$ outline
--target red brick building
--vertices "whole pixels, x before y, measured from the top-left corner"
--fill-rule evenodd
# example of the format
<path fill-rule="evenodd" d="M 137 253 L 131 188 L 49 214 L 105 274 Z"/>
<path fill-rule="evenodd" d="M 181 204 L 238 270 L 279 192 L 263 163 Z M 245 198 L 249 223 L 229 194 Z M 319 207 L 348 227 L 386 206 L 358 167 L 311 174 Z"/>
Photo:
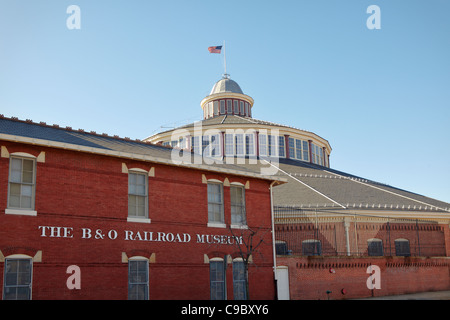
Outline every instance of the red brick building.
<path fill-rule="evenodd" d="M 2 299 L 244 299 L 273 299 L 275 295 L 271 203 L 271 190 L 281 179 L 263 176 L 234 165 L 175 164 L 171 161 L 172 149 L 143 142 L 74 130 L 2 117 L 0 123 L 0 289 Z M 248 260 L 249 292 L 245 290 L 245 264 Z M 250 238 L 259 245 L 257 250 L 250 252 L 247 245 Z"/>

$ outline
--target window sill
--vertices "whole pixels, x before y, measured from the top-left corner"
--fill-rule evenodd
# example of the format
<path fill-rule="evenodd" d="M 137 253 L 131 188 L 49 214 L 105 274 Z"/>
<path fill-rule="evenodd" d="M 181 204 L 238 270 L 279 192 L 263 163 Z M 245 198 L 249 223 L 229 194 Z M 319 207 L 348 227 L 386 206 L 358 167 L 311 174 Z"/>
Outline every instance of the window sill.
<path fill-rule="evenodd" d="M 207 227 L 222 228 L 226 228 L 226 224 L 225 223 L 213 222 L 208 222 L 207 225 Z"/>
<path fill-rule="evenodd" d="M 248 225 L 236 224 L 231 224 L 230 227 L 234 229 L 248 229 Z"/>
<path fill-rule="evenodd" d="M 18 215 L 35 216 L 37 216 L 37 211 L 24 209 L 5 209 L 5 214 Z"/>
<path fill-rule="evenodd" d="M 138 218 L 128 217 L 127 220 L 127 222 L 131 222 L 144 223 L 151 223 L 151 219 L 147 218 Z"/>

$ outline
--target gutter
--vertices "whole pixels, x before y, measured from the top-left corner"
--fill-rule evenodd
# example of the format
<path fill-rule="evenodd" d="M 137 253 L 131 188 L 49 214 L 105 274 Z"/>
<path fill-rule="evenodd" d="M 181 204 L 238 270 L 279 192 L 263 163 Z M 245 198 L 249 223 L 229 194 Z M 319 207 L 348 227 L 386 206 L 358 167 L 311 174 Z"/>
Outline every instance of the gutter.
<path fill-rule="evenodd" d="M 274 216 L 273 195 L 273 185 L 278 182 L 276 181 L 272 181 L 270 185 L 270 193 L 271 213 L 271 217 L 272 231 L 271 229 L 272 234 L 273 264 L 274 275 L 275 291 L 275 297 L 277 301 L 278 299 L 278 290 L 277 275 L 276 254 L 275 238 L 274 225 Z"/>

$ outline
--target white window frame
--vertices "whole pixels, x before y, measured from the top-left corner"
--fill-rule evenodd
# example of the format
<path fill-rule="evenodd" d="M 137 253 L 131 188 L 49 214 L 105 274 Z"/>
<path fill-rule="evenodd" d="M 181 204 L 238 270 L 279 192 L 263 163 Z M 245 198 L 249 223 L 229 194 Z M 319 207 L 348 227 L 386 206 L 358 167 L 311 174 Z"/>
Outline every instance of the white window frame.
<path fill-rule="evenodd" d="M 224 214 L 224 194 L 223 183 L 217 180 L 207 180 L 207 192 L 208 214 L 208 222 L 207 227 L 217 227 L 224 228 L 226 227 L 225 223 Z M 210 185 L 215 185 L 219 186 L 219 190 L 220 200 L 218 201 L 214 201 L 211 196 L 210 191 Z M 221 217 L 217 220 L 216 217 L 211 215 L 210 210 L 211 208 L 215 208 L 217 205 L 219 209 L 219 212 L 213 212 L 214 215 L 218 214 Z"/>
<path fill-rule="evenodd" d="M 37 164 L 36 157 L 28 154 L 22 153 L 10 154 L 8 184 L 7 208 L 5 210 L 5 214 L 27 215 L 32 216 L 36 216 L 38 211 L 35 211 L 36 184 L 36 178 Z M 20 199 L 22 195 L 22 191 L 21 190 L 19 201 L 19 207 L 11 205 L 11 194 L 12 184 L 20 185 L 20 189 L 22 190 L 22 186 L 27 186 L 31 187 L 31 207 L 22 207 Z M 32 173 L 32 182 L 23 182 L 23 167 L 24 161 L 32 161 L 33 170 Z M 21 163 L 20 181 L 13 181 L 13 161 L 16 161 L 20 159 Z"/>
<path fill-rule="evenodd" d="M 239 228 L 246 227 L 247 225 L 246 207 L 245 188 L 243 184 L 232 183 L 230 186 L 230 196 L 231 218 L 231 228 Z M 240 190 L 242 197 L 241 195 L 242 202 L 238 203 L 236 200 L 235 195 L 236 190 Z M 239 219 L 241 221 L 235 221 Z"/>
<path fill-rule="evenodd" d="M 255 142 L 254 144 L 255 138 L 255 134 L 253 133 L 247 134 L 246 132 L 245 137 L 245 155 L 248 156 L 254 156 L 255 154 Z"/>
<path fill-rule="evenodd" d="M 149 206 L 148 185 L 149 183 L 148 172 L 141 169 L 133 168 L 128 170 L 128 211 L 127 222 L 135 222 L 150 223 L 151 221 L 149 218 Z M 130 188 L 130 183 L 131 175 L 144 176 L 145 188 L 144 195 L 135 193 L 131 193 Z M 144 216 L 139 216 L 135 214 L 130 214 L 130 196 L 142 197 L 144 200 Z"/>

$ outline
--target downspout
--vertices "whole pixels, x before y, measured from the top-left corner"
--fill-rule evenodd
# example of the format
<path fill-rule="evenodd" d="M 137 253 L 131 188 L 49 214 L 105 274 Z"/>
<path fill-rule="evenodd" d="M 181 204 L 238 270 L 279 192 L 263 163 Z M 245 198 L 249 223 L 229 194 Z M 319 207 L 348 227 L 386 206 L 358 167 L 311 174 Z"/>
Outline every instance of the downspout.
<path fill-rule="evenodd" d="M 275 299 L 278 300 L 278 288 L 277 279 L 276 252 L 275 239 L 274 224 L 274 220 L 273 191 L 273 186 L 276 181 L 272 181 L 270 185 L 270 193 L 271 213 L 271 217 L 272 231 L 271 229 L 272 235 L 272 239 L 273 259 L 273 264 L 274 264 L 273 268 L 274 272 L 275 292 Z"/>

